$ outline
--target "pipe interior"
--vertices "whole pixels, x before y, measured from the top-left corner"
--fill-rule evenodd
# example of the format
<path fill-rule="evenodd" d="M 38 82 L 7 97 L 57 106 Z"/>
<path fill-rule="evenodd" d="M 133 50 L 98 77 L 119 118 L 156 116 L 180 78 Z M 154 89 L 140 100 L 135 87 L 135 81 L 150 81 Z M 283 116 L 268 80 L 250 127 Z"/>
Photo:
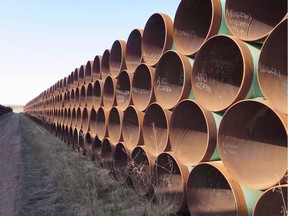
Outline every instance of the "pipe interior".
<path fill-rule="evenodd" d="M 234 178 L 240 183 L 250 188 L 257 189 L 265 189 L 274 185 L 281 181 L 282 177 L 285 175 L 287 167 L 287 132 L 281 120 L 276 114 L 276 113 L 267 106 L 259 102 L 251 101 L 247 101 L 243 102 L 240 102 L 228 110 L 223 117 L 220 125 L 218 137 L 219 150 L 220 156 L 225 166 Z M 251 161 L 253 161 L 253 166 L 251 165 Z"/>
<path fill-rule="evenodd" d="M 157 104 L 151 104 L 153 105 L 149 106 L 145 113 L 144 117 L 143 126 L 143 136 L 145 145 L 152 154 L 158 154 L 164 151 L 166 148 L 168 140 L 168 132 L 167 128 L 168 128 L 166 116 L 164 110 Z"/>
<path fill-rule="evenodd" d="M 244 0 L 240 1 L 226 0 L 225 9 L 225 17 L 227 25 L 230 31 L 235 35 L 245 40 L 257 40 L 261 39 L 267 35 L 284 17 L 287 12 L 287 0 L 282 0 L 274 1 L 276 0 L 256 1 Z"/>
<path fill-rule="evenodd" d="M 191 172 L 188 179 L 187 188 L 187 198 L 188 206 L 189 210 L 192 215 L 221 215 L 225 216 L 232 215 L 237 215 L 236 203 L 233 192 L 226 178 L 219 170 L 212 166 L 207 164 L 202 164 L 196 166 Z M 239 203 L 238 206 L 242 206 Z"/>
<path fill-rule="evenodd" d="M 142 51 L 141 46 L 142 36 L 138 29 L 134 29 L 130 34 L 127 41 L 126 52 L 126 62 L 128 71 L 134 72 L 137 67 L 141 62 L 142 58 Z"/>
<path fill-rule="evenodd" d="M 125 145 L 129 148 L 135 147 L 138 143 L 139 142 L 140 130 L 137 112 L 134 108 L 130 107 L 128 107 L 124 112 L 122 129 L 123 139 L 125 141 Z"/>
<path fill-rule="evenodd" d="M 139 110 L 142 111 L 148 106 L 151 100 L 153 88 L 152 83 L 150 72 L 148 66 L 142 64 L 137 67 L 137 68 L 134 74 L 132 82 L 132 96 L 135 107 Z"/>
<path fill-rule="evenodd" d="M 225 36 L 216 36 L 205 43 L 198 52 L 192 70 L 192 85 L 195 96 L 200 104 L 207 109 L 215 112 L 222 111 L 232 104 L 237 96 L 242 82 L 244 71 L 243 58 L 239 48 L 233 40 Z"/>
<path fill-rule="evenodd" d="M 165 22 L 163 18 L 160 14 L 153 14 L 148 20 L 145 26 L 143 34 L 142 45 L 143 60 L 149 65 L 153 65 L 157 63 L 163 52 L 166 40 L 166 27 Z"/>

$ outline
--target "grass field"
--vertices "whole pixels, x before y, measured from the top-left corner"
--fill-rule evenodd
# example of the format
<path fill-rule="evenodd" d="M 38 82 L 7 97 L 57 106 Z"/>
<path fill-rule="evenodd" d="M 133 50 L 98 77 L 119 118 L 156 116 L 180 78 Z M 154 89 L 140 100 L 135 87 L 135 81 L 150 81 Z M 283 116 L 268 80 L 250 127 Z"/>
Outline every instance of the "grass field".
<path fill-rule="evenodd" d="M 22 158 L 22 162 L 21 167 L 22 173 L 21 177 L 22 191 L 21 199 L 22 205 L 19 215 L 39 215 L 43 216 L 47 215 L 78 215 L 76 216 L 85 215 L 138 215 L 171 215 L 171 206 L 163 204 L 156 204 L 150 198 L 138 196 L 131 186 L 125 185 L 120 185 L 109 173 L 87 157 L 81 155 L 73 150 L 43 128 L 22 114 L 19 117 L 20 130 L 24 145 L 21 152 Z"/>

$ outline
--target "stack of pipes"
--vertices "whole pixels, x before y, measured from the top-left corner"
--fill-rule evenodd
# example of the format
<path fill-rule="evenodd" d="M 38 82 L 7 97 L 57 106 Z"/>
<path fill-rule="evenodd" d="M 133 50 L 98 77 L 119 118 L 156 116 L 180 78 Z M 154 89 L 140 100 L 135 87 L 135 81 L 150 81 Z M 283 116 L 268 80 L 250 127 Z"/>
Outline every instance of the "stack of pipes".
<path fill-rule="evenodd" d="M 176 11 L 174 21 L 166 14 L 155 13 L 148 19 L 144 29 L 134 29 L 126 40 L 115 40 L 111 48 L 79 67 L 28 103 L 24 109 L 25 113 L 41 122 L 52 132 L 74 148 L 100 162 L 105 169 L 110 169 L 121 184 L 131 181 L 137 193 L 144 195 L 155 195 L 158 200 L 172 203 L 176 213 L 188 212 L 192 215 L 275 215 L 287 214 L 287 58 L 287 2 L 283 0 L 276 1 L 224 0 L 182 0 Z"/>

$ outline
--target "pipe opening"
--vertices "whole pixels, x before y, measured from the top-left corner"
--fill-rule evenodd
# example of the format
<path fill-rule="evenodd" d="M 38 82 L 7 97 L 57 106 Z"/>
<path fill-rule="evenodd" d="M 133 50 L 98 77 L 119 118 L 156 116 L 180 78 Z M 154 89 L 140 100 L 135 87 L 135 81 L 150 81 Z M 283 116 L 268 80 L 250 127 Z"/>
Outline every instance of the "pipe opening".
<path fill-rule="evenodd" d="M 79 70 L 81 69 L 77 68 L 74 70 L 74 86 L 78 86 L 79 84 L 78 80 Z"/>
<path fill-rule="evenodd" d="M 131 92 L 132 76 L 131 78 L 126 70 L 123 70 L 118 77 L 117 81 L 116 90 L 116 99 L 118 106 L 118 107 L 120 110 L 124 110 L 128 107 L 131 102 Z"/>
<path fill-rule="evenodd" d="M 85 85 L 82 85 L 80 92 L 80 102 L 79 104 L 83 109 L 86 105 L 86 90 Z"/>
<path fill-rule="evenodd" d="M 84 77 L 85 77 L 85 83 L 87 84 L 91 82 L 92 76 L 92 71 L 93 61 L 88 61 L 86 65 Z"/>
<path fill-rule="evenodd" d="M 287 85 L 288 81 L 287 76 L 287 17 L 272 31 L 264 43 L 261 50 L 259 58 L 258 69 L 258 78 L 260 87 L 266 99 L 272 103 L 274 107 L 284 113 L 288 114 L 287 105 L 287 96 L 288 98 L 287 89 Z"/>
<path fill-rule="evenodd" d="M 75 93 L 74 106 L 77 107 L 79 106 L 80 96 L 80 91 L 79 87 L 76 87 Z"/>
<path fill-rule="evenodd" d="M 206 109 L 216 112 L 224 111 L 226 109 L 237 100 L 245 98 L 250 88 L 253 76 L 253 69 L 248 66 L 244 67 L 244 61 L 247 56 L 242 56 L 241 50 L 238 46 L 239 40 L 236 44 L 236 38 L 223 35 L 219 35 L 211 38 L 203 45 L 197 54 L 194 63 L 192 71 L 192 87 L 197 101 Z M 249 59 L 251 64 L 253 65 L 252 59 L 250 54 Z M 242 81 L 246 85 L 242 87 Z M 247 83 L 243 81 L 248 79 Z"/>
<path fill-rule="evenodd" d="M 72 111 L 71 125 L 72 127 L 76 127 L 77 123 L 77 112 L 75 108 L 73 108 Z"/>
<path fill-rule="evenodd" d="M 155 195 L 157 199 L 160 203 L 164 202 L 172 205 L 175 212 L 179 212 L 186 211 L 187 205 L 186 203 L 185 186 L 184 178 L 179 166 L 175 158 L 168 153 L 161 153 L 157 158 L 154 167 L 154 180 L 155 188 L 154 186 Z"/>
<path fill-rule="evenodd" d="M 85 70 L 86 66 L 85 65 L 81 65 L 79 73 L 78 82 L 79 80 L 79 86 L 81 86 L 85 84 Z"/>
<path fill-rule="evenodd" d="M 94 99 L 92 100 L 94 101 L 93 105 L 95 109 L 98 109 L 102 104 L 103 106 L 103 90 L 104 82 L 100 80 L 96 80 L 95 85 L 94 83 L 93 96 Z"/>
<path fill-rule="evenodd" d="M 160 59 L 157 65 L 155 73 L 154 84 L 154 91 L 156 100 L 163 108 L 168 109 L 172 109 L 180 100 L 184 98 L 188 98 L 191 88 L 190 75 L 192 70 L 191 66 L 187 57 L 183 56 L 174 51 L 166 51 Z"/>
<path fill-rule="evenodd" d="M 99 136 L 95 136 L 94 142 L 92 142 L 92 149 L 93 155 L 95 160 L 100 161 L 101 157 L 102 142 L 101 141 L 98 137 Z"/>
<path fill-rule="evenodd" d="M 92 76 L 94 83 L 97 80 L 102 78 L 101 73 L 101 68 L 102 56 L 100 55 L 96 55 L 93 62 L 93 67 Z"/>
<path fill-rule="evenodd" d="M 147 109 L 144 116 L 143 125 L 143 134 L 144 144 L 152 155 L 157 155 L 161 153 L 166 150 L 170 150 L 170 147 L 168 143 L 168 132 L 169 120 L 170 116 L 167 116 L 167 115 L 166 111 L 162 109 L 162 108 L 159 104 L 155 103 L 152 103 Z"/>
<path fill-rule="evenodd" d="M 79 140 L 78 136 L 78 132 L 77 128 L 74 129 L 73 138 L 73 147 L 74 149 L 77 148 L 78 144 L 78 140 Z"/>
<path fill-rule="evenodd" d="M 229 109 L 225 113 L 220 124 L 218 136 L 219 152 L 224 165 L 234 178 L 235 180 L 249 188 L 260 190 L 266 189 L 273 186 L 282 180 L 286 174 L 287 166 L 287 126 L 277 113 L 266 104 L 263 102 L 255 100 L 245 100 L 235 104 Z"/>
<path fill-rule="evenodd" d="M 284 17 L 287 12 L 287 0 L 280 0 L 276 1 L 272 0 L 260 1 L 262 2 L 246 0 L 240 1 L 226 0 L 225 9 L 225 17 L 227 25 L 232 34 L 243 40 L 250 41 L 256 41 L 263 40 L 270 32 Z"/>
<path fill-rule="evenodd" d="M 130 34 L 127 41 L 126 54 L 126 60 L 127 70 L 132 73 L 136 70 L 137 66 L 142 62 L 142 53 L 141 44 L 142 40 L 143 30 L 139 29 L 134 29 Z"/>
<path fill-rule="evenodd" d="M 111 48 L 111 50 L 109 60 L 110 73 L 111 77 L 116 78 L 122 70 L 122 69 L 126 69 L 126 59 L 125 55 L 126 49 L 126 42 L 122 40 L 116 40 L 113 44 Z"/>
<path fill-rule="evenodd" d="M 97 134 L 100 140 L 103 140 L 108 133 L 107 132 L 107 121 L 108 123 L 107 115 L 102 107 L 101 106 L 98 110 L 96 120 Z"/>
<path fill-rule="evenodd" d="M 82 126 L 83 130 L 85 133 L 90 130 L 89 125 L 90 124 L 89 119 L 89 113 L 87 108 L 86 107 L 83 109 L 82 116 Z"/>
<path fill-rule="evenodd" d="M 131 156 L 133 161 L 132 162 L 129 169 L 131 174 L 130 175 L 133 186 L 137 193 L 143 196 L 152 193 L 153 190 L 152 185 L 152 167 L 154 164 L 155 158 L 151 157 L 151 155 L 141 147 L 136 147 L 133 151 Z"/>
<path fill-rule="evenodd" d="M 146 65 L 147 64 L 140 64 L 136 69 L 136 70 L 133 77 L 132 84 L 132 99 L 135 106 L 137 110 L 142 111 L 144 111 L 150 104 L 151 103 L 155 101 L 155 98 L 153 90 L 154 76 L 155 69 Z"/>
<path fill-rule="evenodd" d="M 235 191 L 231 188 L 227 178 L 226 178 L 225 174 L 212 165 L 208 164 L 200 164 L 193 168 L 189 176 L 187 186 L 187 201 L 190 213 L 193 215 L 247 215 L 247 208 L 245 202 L 244 196 L 239 185 L 238 186 L 239 191 Z M 242 196 L 242 200 L 245 203 L 237 203 L 236 196 Z"/>
<path fill-rule="evenodd" d="M 103 89 L 103 100 L 104 108 L 105 110 L 109 110 L 115 105 L 116 105 L 115 93 L 116 87 L 116 80 L 109 76 L 108 76 L 105 81 Z"/>
<path fill-rule="evenodd" d="M 141 121 L 140 117 L 136 110 L 131 106 L 130 106 L 125 110 L 124 114 L 123 119 L 122 131 L 123 139 L 127 148 L 129 149 L 133 149 L 139 144 L 144 144 L 142 143 L 138 143 L 140 142 L 140 138 L 144 139 L 143 138 L 141 135 L 140 121 Z"/>
<path fill-rule="evenodd" d="M 101 155 L 102 161 L 102 165 L 104 169 L 112 170 L 113 166 L 113 149 L 110 143 L 109 139 L 105 138 L 102 143 Z"/>
<path fill-rule="evenodd" d="M 96 124 L 97 116 L 96 110 L 93 108 L 91 109 L 90 120 L 90 132 L 93 137 L 96 136 L 97 132 L 97 128 Z"/>
<path fill-rule="evenodd" d="M 191 100 L 182 100 L 174 109 L 171 117 L 170 126 L 170 131 L 169 135 L 171 146 L 175 155 L 183 164 L 193 166 L 197 164 L 202 161 L 208 161 L 212 156 L 216 148 L 217 130 L 214 118 L 210 112 L 204 110 L 195 102 Z"/>
<path fill-rule="evenodd" d="M 158 61 L 164 52 L 172 48 L 173 40 L 173 26 L 171 18 L 168 15 L 164 14 L 154 13 L 148 20 L 144 28 L 142 43 L 142 49 L 143 59 L 146 64 L 150 66 L 152 66 L 156 65 Z"/>
<path fill-rule="evenodd" d="M 110 50 L 108 49 L 106 49 L 103 54 L 101 62 L 101 75 L 102 79 L 104 79 L 110 75 L 110 69 L 109 62 L 110 54 Z"/>
<path fill-rule="evenodd" d="M 110 142 L 113 144 L 117 144 L 120 140 L 121 142 L 122 136 L 122 124 L 123 112 L 119 110 L 115 107 L 113 107 L 110 112 L 108 120 L 108 131 Z"/>
<path fill-rule="evenodd" d="M 255 206 L 253 214 L 254 216 L 273 215 L 281 215 L 281 212 L 284 216 L 288 206 L 287 197 L 287 189 L 288 185 L 284 185 L 278 186 L 268 189 L 270 190 L 265 191 L 263 195 L 260 197 Z"/>
<path fill-rule="evenodd" d="M 180 2 L 179 6 L 178 6 L 174 20 L 174 40 L 178 51 L 183 54 L 188 56 L 195 55 L 203 43 L 210 37 L 218 33 L 221 21 L 221 14 L 222 16 L 221 7 L 221 3 L 219 0 L 215 1 L 207 0 L 185 0 Z"/>
<path fill-rule="evenodd" d="M 115 148 L 113 163 L 113 168 L 117 181 L 122 184 L 126 183 L 129 177 L 128 173 L 129 173 L 128 167 L 128 163 L 130 160 L 130 156 L 125 147 L 122 143 L 118 143 Z"/>
<path fill-rule="evenodd" d="M 88 87 L 87 85 L 86 99 L 86 103 L 87 107 L 91 108 L 93 104 L 93 84 L 91 83 L 89 83 Z"/>
<path fill-rule="evenodd" d="M 82 112 L 80 107 L 78 107 L 76 117 L 76 125 L 78 129 L 82 129 Z"/>

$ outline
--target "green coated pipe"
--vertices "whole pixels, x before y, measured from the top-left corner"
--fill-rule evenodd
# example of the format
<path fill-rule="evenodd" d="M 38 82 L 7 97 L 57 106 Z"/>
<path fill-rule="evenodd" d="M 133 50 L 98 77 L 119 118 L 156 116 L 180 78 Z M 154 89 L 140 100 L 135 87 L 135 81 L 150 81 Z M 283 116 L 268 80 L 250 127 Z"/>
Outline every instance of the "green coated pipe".
<path fill-rule="evenodd" d="M 246 97 L 246 99 L 250 99 L 260 97 L 264 97 L 259 85 L 257 74 L 258 70 L 258 64 L 261 47 L 261 45 L 260 44 L 256 44 L 245 42 L 246 46 L 248 47 L 250 52 L 252 56 L 254 69 L 253 74 L 253 78 L 252 82 L 251 87 Z"/>
<path fill-rule="evenodd" d="M 240 185 L 242 190 L 244 194 L 246 204 L 248 212 L 248 216 L 252 216 L 253 215 L 253 211 L 257 201 L 259 198 L 263 193 L 263 191 L 259 190 L 253 190 L 244 186 L 245 185 Z"/>

